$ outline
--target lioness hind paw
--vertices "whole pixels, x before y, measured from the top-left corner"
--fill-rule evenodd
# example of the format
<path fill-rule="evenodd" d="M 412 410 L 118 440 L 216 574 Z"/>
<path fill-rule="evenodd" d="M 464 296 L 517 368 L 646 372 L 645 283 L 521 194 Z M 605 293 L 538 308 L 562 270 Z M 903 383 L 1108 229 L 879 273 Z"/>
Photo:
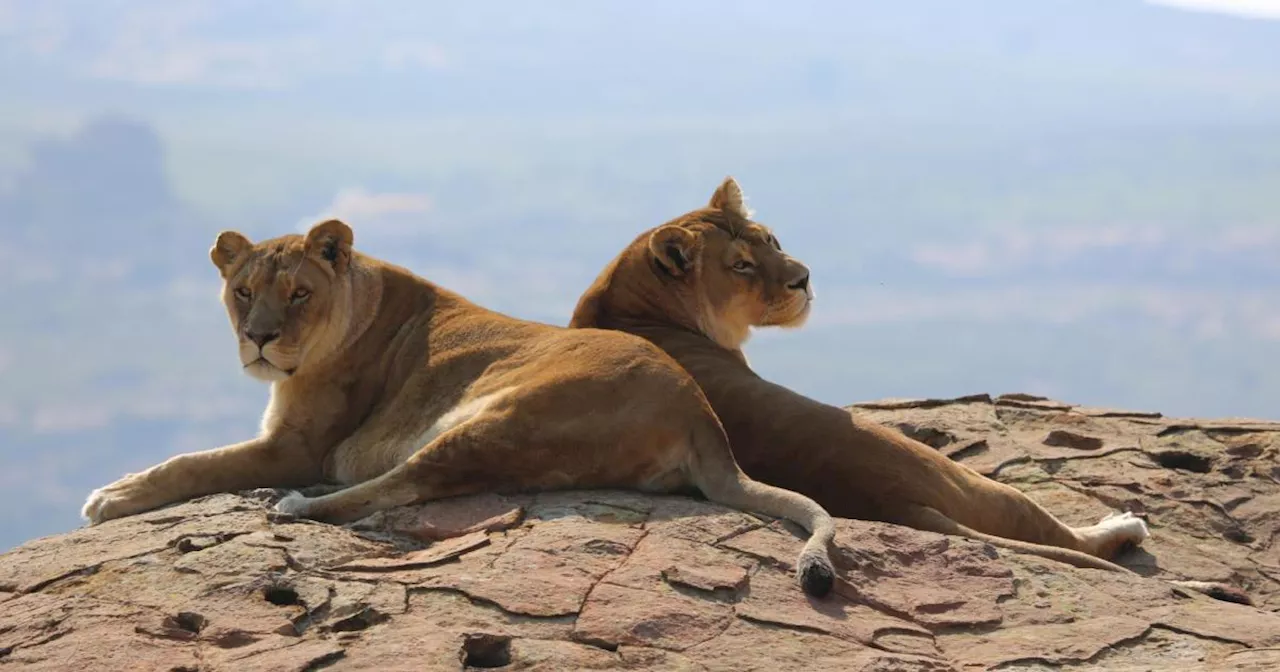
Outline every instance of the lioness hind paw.
<path fill-rule="evenodd" d="M 1127 544 L 1139 545 L 1151 535 L 1144 520 L 1130 512 L 1126 511 L 1118 513 L 1112 513 L 1102 519 L 1096 527 L 1112 537 L 1123 539 Z"/>
<path fill-rule="evenodd" d="M 803 591 L 808 595 L 815 597 L 824 597 L 830 592 L 834 584 L 835 572 L 828 558 L 815 555 L 807 555 L 801 557 L 797 570 L 798 577 Z"/>

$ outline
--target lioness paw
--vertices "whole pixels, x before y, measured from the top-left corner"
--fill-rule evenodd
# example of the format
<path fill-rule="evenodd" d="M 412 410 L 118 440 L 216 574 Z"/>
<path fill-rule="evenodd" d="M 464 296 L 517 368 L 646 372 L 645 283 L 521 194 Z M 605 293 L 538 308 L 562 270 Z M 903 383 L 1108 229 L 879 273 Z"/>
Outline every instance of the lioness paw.
<path fill-rule="evenodd" d="M 1080 530 L 1092 554 L 1104 558 L 1111 558 L 1129 548 L 1140 546 L 1150 535 L 1145 521 L 1130 512 L 1110 514 L 1094 525 Z"/>
<path fill-rule="evenodd" d="M 91 525 L 96 524 L 105 520 L 104 513 L 106 507 L 108 496 L 105 492 L 106 488 L 99 488 L 92 491 L 85 501 L 81 511 L 81 517 L 87 520 Z"/>
<path fill-rule="evenodd" d="M 296 491 L 291 491 L 274 505 L 274 510 L 278 512 L 292 515 L 299 518 L 308 518 L 312 507 L 311 506 L 312 499 Z"/>
<path fill-rule="evenodd" d="M 1140 544 L 1151 535 L 1144 520 L 1131 512 L 1126 511 L 1107 515 L 1095 526 L 1105 531 L 1109 536 L 1122 539 L 1126 542 L 1136 545 Z"/>
<path fill-rule="evenodd" d="M 92 526 L 105 521 L 126 516 L 152 508 L 147 500 L 145 480 L 141 474 L 130 474 L 110 484 L 94 490 L 87 498 L 81 510 L 81 516 L 89 521 Z"/>

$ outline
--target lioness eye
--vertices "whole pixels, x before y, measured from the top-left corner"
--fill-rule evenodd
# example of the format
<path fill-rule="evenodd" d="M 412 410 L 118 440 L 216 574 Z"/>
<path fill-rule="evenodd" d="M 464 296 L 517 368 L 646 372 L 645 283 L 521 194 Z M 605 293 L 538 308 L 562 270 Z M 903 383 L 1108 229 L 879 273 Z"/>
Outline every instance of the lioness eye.
<path fill-rule="evenodd" d="M 754 268 L 754 264 L 751 262 L 744 259 L 738 261 L 733 264 L 733 270 L 743 272 L 749 271 Z"/>
<path fill-rule="evenodd" d="M 249 289 L 244 287 L 240 287 L 235 290 L 235 295 L 241 299 L 246 300 L 251 299 L 252 293 Z"/>
<path fill-rule="evenodd" d="M 309 297 L 310 291 L 304 288 L 299 288 L 294 290 L 291 296 L 291 300 L 295 302 L 299 302 L 304 300 Z"/>

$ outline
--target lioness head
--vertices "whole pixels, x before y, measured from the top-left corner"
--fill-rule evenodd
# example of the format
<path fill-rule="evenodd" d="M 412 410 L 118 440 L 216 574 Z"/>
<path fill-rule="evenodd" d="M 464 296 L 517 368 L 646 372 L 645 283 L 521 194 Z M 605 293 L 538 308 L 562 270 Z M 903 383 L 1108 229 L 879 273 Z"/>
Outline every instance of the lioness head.
<path fill-rule="evenodd" d="M 321 359 L 339 345 L 349 325 L 352 299 L 351 283 L 346 281 L 351 266 L 353 235 L 351 229 L 342 221 L 330 220 L 314 226 L 305 236 L 288 235 L 253 244 L 243 235 L 234 231 L 221 231 L 209 252 L 224 281 L 222 298 L 239 341 L 239 355 L 245 372 L 258 379 L 270 382 L 281 381 L 293 375 L 310 361 Z"/>
<path fill-rule="evenodd" d="M 707 206 L 683 215 L 640 236 L 606 271 L 580 302 L 572 324 L 579 326 L 603 326 L 601 322 L 616 318 L 678 324 L 699 331 L 728 349 L 739 349 L 755 326 L 799 327 L 806 321 L 814 295 L 808 267 L 784 252 L 772 230 L 752 220 L 739 184 L 730 176 L 716 190 Z"/>

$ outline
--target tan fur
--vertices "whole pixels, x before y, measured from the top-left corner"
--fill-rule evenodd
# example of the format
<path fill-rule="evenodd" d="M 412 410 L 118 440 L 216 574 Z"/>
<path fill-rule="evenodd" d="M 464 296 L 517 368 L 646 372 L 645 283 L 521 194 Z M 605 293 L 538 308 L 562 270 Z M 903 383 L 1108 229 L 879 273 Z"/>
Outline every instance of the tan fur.
<path fill-rule="evenodd" d="M 1128 572 L 1108 559 L 1125 547 L 1139 544 L 1149 535 L 1145 522 L 1128 512 L 1110 515 L 1093 526 L 1070 528 L 1017 489 L 985 477 L 903 434 L 762 379 L 750 369 L 741 348 L 753 326 L 799 327 L 807 318 L 813 296 L 808 267 L 784 253 L 770 229 L 750 220 L 739 185 L 728 177 L 705 208 L 693 211 L 642 234 L 606 267 L 578 302 L 570 327 L 614 329 L 639 335 L 661 347 L 694 376 L 727 431 L 736 458 L 750 477 L 811 496 L 836 516 L 881 521 L 980 540 L 993 545 L 1085 567 Z M 1252 604 L 1247 594 L 1228 584 L 1191 581 L 1169 581 L 1175 586 L 1200 592 L 1220 600 Z M 734 266 L 745 258 L 752 263 L 750 270 Z"/>
<path fill-rule="evenodd" d="M 92 492 L 82 512 L 94 524 L 201 495 L 260 487 L 299 487 L 326 481 L 351 486 L 313 499 L 293 492 L 276 506 L 281 511 L 333 522 L 354 521 L 384 508 L 438 498 L 490 491 L 530 491 L 566 488 L 632 488 L 668 492 L 698 489 L 714 501 L 796 521 L 812 533 L 796 565 L 804 590 L 818 596 L 828 591 L 834 578 L 826 548 L 834 533 L 831 517 L 809 498 L 749 479 L 733 460 L 724 431 L 697 385 L 668 355 L 643 339 L 612 331 L 568 329 L 519 320 L 479 307 L 400 268 L 354 252 L 352 231 L 334 219 L 317 225 L 305 236 L 289 235 L 255 244 L 236 232 L 221 233 L 209 254 L 224 280 L 223 298 L 246 372 L 273 385 L 259 438 L 212 450 L 179 455 Z"/>
<path fill-rule="evenodd" d="M 799 327 L 808 316 L 813 294 L 807 266 L 783 252 L 769 229 L 747 218 L 739 185 L 730 177 L 720 187 L 707 205 L 642 234 L 609 264 L 578 302 L 570 327 L 615 329 L 639 335 L 660 346 L 693 374 L 724 426 L 739 464 L 752 477 L 811 496 L 836 516 L 892 522 L 930 531 L 961 535 L 1085 567 L 1123 570 L 1107 560 L 1125 545 L 1140 543 L 1148 534 L 1144 522 L 1126 513 L 1085 528 L 1070 528 L 1018 490 L 985 477 L 901 433 L 851 415 L 843 409 L 823 404 L 763 379 L 750 369 L 740 349 L 753 326 Z"/>

